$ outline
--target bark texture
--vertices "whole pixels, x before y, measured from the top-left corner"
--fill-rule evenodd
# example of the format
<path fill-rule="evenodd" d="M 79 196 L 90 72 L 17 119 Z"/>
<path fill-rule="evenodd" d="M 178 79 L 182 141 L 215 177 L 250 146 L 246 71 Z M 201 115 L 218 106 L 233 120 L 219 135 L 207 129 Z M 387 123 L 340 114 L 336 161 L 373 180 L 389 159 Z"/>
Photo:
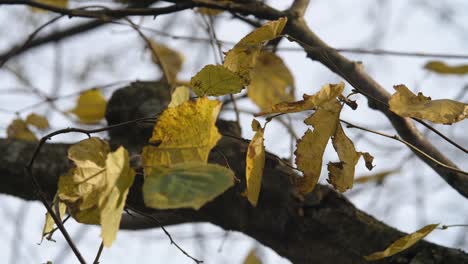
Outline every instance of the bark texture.
<path fill-rule="evenodd" d="M 268 153 L 258 206 L 254 209 L 241 194 L 245 187 L 245 159 L 248 141 L 224 136 L 210 155 L 210 161 L 226 166 L 227 161 L 240 180 L 235 186 L 198 211 L 185 209 L 159 211 L 144 207 L 142 199 L 141 187 L 143 179 L 138 176 L 127 201 L 128 204 L 155 217 L 164 225 L 194 222 L 209 222 L 228 230 L 233 230 L 245 233 L 267 246 L 294 263 L 366 263 L 363 256 L 383 249 L 396 239 L 404 234 L 382 223 L 356 208 L 344 197 L 327 186 L 320 185 L 302 201 L 298 199 L 290 179 L 296 176 L 294 171 L 280 162 L 275 155 Z M 35 143 L 0 139 L 0 174 L 3 178 L 0 192 L 29 200 L 36 200 L 35 191 L 23 170 L 34 150 Z M 131 104 L 133 97 L 143 94 L 156 96 L 167 98 L 160 92 L 163 87 L 158 83 L 144 83 L 138 82 L 117 91 L 111 99 L 107 117 L 110 124 L 129 118 L 133 119 L 159 111 L 161 107 L 152 96 L 144 97 L 153 102 L 150 106 L 143 104 Z M 67 158 L 68 144 L 45 144 L 38 156 L 33 171 L 51 199 L 55 193 L 58 177 L 68 169 L 71 164 Z M 444 247 L 423 241 L 406 251 L 375 263 L 468 263 L 468 255 L 462 251 Z M 130 148 L 137 155 L 142 144 L 150 135 L 147 130 L 152 127 L 134 127 L 131 129 L 112 132 L 111 144 L 115 146 L 123 144 Z M 142 217 L 125 215 L 120 228 L 133 230 L 158 227 L 157 224 Z M 217 125 L 223 135 L 239 135 L 235 125 L 227 121 L 220 121 Z M 124 139 L 132 136 L 133 132 L 142 141 Z"/>

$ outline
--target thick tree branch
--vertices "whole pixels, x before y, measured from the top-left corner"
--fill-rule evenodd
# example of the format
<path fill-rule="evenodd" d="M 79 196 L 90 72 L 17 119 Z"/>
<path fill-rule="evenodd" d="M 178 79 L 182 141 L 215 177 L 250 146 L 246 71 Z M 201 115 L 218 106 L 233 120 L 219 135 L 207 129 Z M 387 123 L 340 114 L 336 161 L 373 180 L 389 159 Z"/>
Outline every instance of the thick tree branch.
<path fill-rule="evenodd" d="M 182 3 L 176 3 L 173 5 L 165 7 L 152 8 L 148 7 L 130 7 L 122 9 L 111 9 L 105 8 L 97 10 L 88 10 L 83 8 L 71 9 L 63 8 L 48 4 L 29 0 L 0 0 L 0 5 L 25 5 L 33 7 L 40 8 L 60 14 L 69 16 L 70 17 L 97 18 L 95 19 L 106 20 L 120 18 L 127 16 L 154 16 L 171 13 L 195 7 L 195 3 L 180 1 Z"/>
<path fill-rule="evenodd" d="M 292 4 L 288 10 L 293 16 L 299 17 L 303 17 L 309 4 L 310 0 L 295 0 Z"/>
<path fill-rule="evenodd" d="M 165 225 L 193 222 L 210 222 L 228 230 L 234 230 L 245 233 L 271 248 L 294 263 L 366 263 L 362 256 L 384 248 L 395 239 L 404 234 L 385 225 L 357 209 L 342 196 L 329 188 L 319 185 L 314 192 L 307 196 L 304 203 L 295 198 L 294 189 L 289 180 L 295 174 L 292 170 L 278 162 L 274 155 L 268 154 L 264 179 L 258 207 L 253 209 L 240 194 L 244 189 L 244 183 L 240 183 L 198 211 L 188 210 L 170 210 L 156 211 L 145 207 L 142 201 L 141 192 L 142 177 L 138 177 L 127 201 L 131 206 L 149 213 Z M 0 174 L 4 180 L 0 186 L 0 192 L 27 199 L 35 199 L 34 190 L 22 168 L 34 151 L 35 144 L 25 142 L 0 139 Z M 45 144 L 38 156 L 33 169 L 45 191 L 52 197 L 55 193 L 58 176 L 68 170 L 69 164 L 66 154 L 69 144 Z M 394 257 L 381 261 L 381 263 L 392 263 L 397 260 L 401 263 L 409 263 L 418 260 L 425 264 L 429 259 L 435 263 L 463 263 L 468 261 L 468 255 L 460 251 L 446 248 L 422 241 L 414 247 Z M 210 161 L 226 165 L 225 160 L 219 153 L 223 153 L 239 179 L 244 179 L 246 149 L 248 142 L 224 137 L 210 156 Z M 123 229 L 140 229 L 157 227 L 155 223 L 141 217 L 126 215 L 122 223 Z"/>

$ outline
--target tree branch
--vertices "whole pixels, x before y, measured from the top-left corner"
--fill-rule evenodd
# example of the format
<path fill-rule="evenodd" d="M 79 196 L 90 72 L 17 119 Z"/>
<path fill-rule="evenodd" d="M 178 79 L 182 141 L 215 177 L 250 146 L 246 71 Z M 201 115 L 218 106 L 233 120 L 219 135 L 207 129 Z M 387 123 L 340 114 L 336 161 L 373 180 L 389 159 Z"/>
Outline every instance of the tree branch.
<path fill-rule="evenodd" d="M 293 16 L 298 17 L 303 17 L 310 2 L 310 0 L 295 0 L 287 11 L 288 12 Z"/>
<path fill-rule="evenodd" d="M 210 161 L 225 165 L 226 161 L 221 155 L 225 155 L 241 182 L 198 211 L 186 209 L 158 211 L 144 207 L 141 193 L 142 177 L 138 176 L 126 202 L 139 210 L 149 213 L 164 225 L 194 222 L 210 222 L 228 230 L 235 230 L 249 235 L 295 263 L 366 263 L 362 256 L 381 250 L 403 234 L 357 209 L 345 198 L 328 187 L 319 185 L 314 192 L 308 195 L 304 203 L 296 198 L 293 186 L 288 179 L 295 175 L 292 170 L 279 162 L 273 154 L 267 154 L 266 167 L 258 207 L 252 208 L 241 193 L 244 189 L 245 158 L 248 142 L 224 136 L 217 146 L 218 151 L 213 151 L 210 156 Z M 27 199 L 36 199 L 30 181 L 24 174 L 22 168 L 34 151 L 35 144 L 19 141 L 0 139 L 0 174 L 4 180 L 0 186 L 0 192 Z M 68 170 L 69 164 L 66 154 L 69 144 L 45 144 L 37 157 L 33 169 L 45 191 L 52 198 L 55 193 L 58 176 Z M 435 263 L 465 263 L 468 259 L 468 255 L 461 251 L 450 249 L 426 242 L 420 242 L 411 249 L 376 263 L 391 263 L 397 259 L 403 264 L 418 260 L 425 264 L 429 259 Z M 133 230 L 157 227 L 158 224 L 133 214 L 124 217 L 120 228 Z"/>
<path fill-rule="evenodd" d="M 292 16 L 287 12 L 282 12 L 272 8 L 260 2 L 245 3 L 223 2 L 219 2 L 207 0 L 197 0 L 193 2 L 200 6 L 221 9 L 239 13 L 253 15 L 259 18 L 273 20 L 286 16 L 288 17 L 288 23 L 283 33 L 290 36 L 303 47 L 309 58 L 318 61 L 350 83 L 357 91 L 361 93 L 368 99 L 368 103 L 371 108 L 378 110 L 385 114 L 402 139 L 413 145 L 433 158 L 451 167 L 458 168 L 455 164 L 443 154 L 424 137 L 409 118 L 403 118 L 390 111 L 388 107 L 388 102 L 390 95 L 384 88 L 365 72 L 363 68 L 348 59 L 322 41 L 307 25 L 305 20 L 301 17 Z M 413 152 L 435 171 L 451 186 L 467 199 L 468 197 L 468 176 L 454 172 L 446 168 L 441 166 L 417 152 Z"/>

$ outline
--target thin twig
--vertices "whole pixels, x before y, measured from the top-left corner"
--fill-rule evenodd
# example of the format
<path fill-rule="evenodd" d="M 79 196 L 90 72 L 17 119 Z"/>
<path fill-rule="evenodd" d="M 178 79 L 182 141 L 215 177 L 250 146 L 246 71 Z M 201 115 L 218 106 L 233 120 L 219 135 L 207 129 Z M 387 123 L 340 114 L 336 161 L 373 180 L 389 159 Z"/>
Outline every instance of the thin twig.
<path fill-rule="evenodd" d="M 7 54 L 7 56 L 1 58 L 0 61 L 0 68 L 12 57 L 20 50 L 24 49 L 24 48 L 30 44 L 32 40 L 36 37 L 39 32 L 43 29 L 57 21 L 61 18 L 65 16 L 64 15 L 60 15 L 50 20 L 36 29 L 35 31 L 31 33 L 25 42 L 21 45 L 14 48 L 11 52 Z"/>
<path fill-rule="evenodd" d="M 452 171 L 466 175 L 468 175 L 468 172 L 466 172 L 457 168 L 447 165 L 439 161 L 417 147 L 398 136 L 396 135 L 390 135 L 380 132 L 376 131 L 356 125 L 353 124 L 344 120 L 340 119 L 340 121 L 344 123 L 350 128 L 355 128 L 375 134 L 392 139 L 393 139 L 402 143 L 406 145 L 423 156 L 424 156 L 429 159 L 436 164 Z"/>
<path fill-rule="evenodd" d="M 101 243 L 98 250 L 97 254 L 93 262 L 93 264 L 99 264 L 99 260 L 102 253 L 104 246 L 102 241 Z"/>
<path fill-rule="evenodd" d="M 173 245 L 186 256 L 191 259 L 192 259 L 195 263 L 200 264 L 204 262 L 193 257 L 189 254 L 176 243 L 170 234 L 158 219 L 153 216 L 149 214 L 139 210 L 128 204 L 126 206 L 131 210 L 140 215 L 145 217 L 150 220 L 156 223 L 163 231 L 169 239 L 171 244 Z"/>
<path fill-rule="evenodd" d="M 189 2 L 177 3 L 166 7 L 144 8 L 132 8 L 132 7 L 120 9 L 114 9 L 104 8 L 96 10 L 96 8 L 102 6 L 92 6 L 95 8 L 91 10 L 85 10 L 91 6 L 74 9 L 63 8 L 52 5 L 34 1 L 26 0 L 0 0 L 0 5 L 23 5 L 40 8 L 46 10 L 71 17 L 95 18 L 101 20 L 109 20 L 115 18 L 120 18 L 128 16 L 152 16 L 154 17 L 158 15 L 173 13 L 179 11 L 192 8 L 196 6 L 195 3 Z"/>

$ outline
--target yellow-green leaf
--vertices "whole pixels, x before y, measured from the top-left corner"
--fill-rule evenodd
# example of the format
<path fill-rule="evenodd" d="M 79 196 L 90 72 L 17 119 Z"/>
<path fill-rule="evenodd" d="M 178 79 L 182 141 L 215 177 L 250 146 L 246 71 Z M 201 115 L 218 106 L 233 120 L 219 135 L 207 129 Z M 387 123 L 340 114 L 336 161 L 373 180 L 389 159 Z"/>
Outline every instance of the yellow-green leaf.
<path fill-rule="evenodd" d="M 374 253 L 364 257 L 367 261 L 377 260 L 394 255 L 404 250 L 409 248 L 422 239 L 434 230 L 439 224 L 431 224 L 422 228 L 415 232 L 405 236 L 397 240 L 384 250 L 379 252 Z"/>
<path fill-rule="evenodd" d="M 70 112 L 74 114 L 78 117 L 80 122 L 86 124 L 93 124 L 97 123 L 103 119 L 105 115 L 106 107 L 106 101 L 104 97 L 101 92 L 97 89 L 92 89 L 81 93 L 78 99 L 76 106 Z"/>
<path fill-rule="evenodd" d="M 332 137 L 333 146 L 339 156 L 340 162 L 335 163 L 333 162 L 328 163 L 329 178 L 329 182 L 334 186 L 334 188 L 341 192 L 344 192 L 349 189 L 352 188 L 354 180 L 355 167 L 360 157 L 360 153 L 356 152 L 353 142 L 346 136 L 342 127 L 340 123 L 338 123 L 334 134 Z"/>
<path fill-rule="evenodd" d="M 256 116 L 266 115 L 270 114 L 279 113 L 293 113 L 308 110 L 314 109 L 333 100 L 340 95 L 341 95 L 344 89 L 344 84 L 345 83 L 341 82 L 337 84 L 327 84 L 323 86 L 318 92 L 312 95 L 303 94 L 303 100 L 292 102 L 283 102 L 273 105 L 270 110 L 265 111 L 258 114 Z"/>
<path fill-rule="evenodd" d="M 171 96 L 171 101 L 168 107 L 171 108 L 175 107 L 189 100 L 190 96 L 190 90 L 188 87 L 184 86 L 177 86 Z"/>
<path fill-rule="evenodd" d="M 33 113 L 32 113 L 27 116 L 26 121 L 27 124 L 34 126 L 39 129 L 42 130 L 49 128 L 49 124 L 47 119 L 44 116 Z"/>
<path fill-rule="evenodd" d="M 150 174 L 153 167 L 164 166 L 169 166 L 178 163 L 193 161 L 207 162 L 209 153 L 221 137 L 215 124 L 218 115 L 222 104 L 216 100 L 209 100 L 206 96 L 193 101 L 188 101 L 181 104 L 176 107 L 167 109 L 160 115 L 157 123 L 154 128 L 150 143 L 158 146 L 147 145 L 143 149 L 143 165 L 145 169 L 145 174 Z"/>
<path fill-rule="evenodd" d="M 264 131 L 259 122 L 255 118 L 252 122 L 252 129 L 256 132 L 253 138 L 250 142 L 248 148 L 246 160 L 246 186 L 247 188 L 245 193 L 249 202 L 254 206 L 258 205 L 257 204 L 261 188 L 262 179 L 265 161 Z"/>
<path fill-rule="evenodd" d="M 202 96 L 206 95 L 213 96 L 218 96 L 228 94 L 234 94 L 240 92 L 244 86 L 241 80 L 238 75 L 232 72 L 221 65 L 207 65 L 194 76 L 191 78 L 190 85 L 197 96 Z"/>
<path fill-rule="evenodd" d="M 262 264 L 262 262 L 258 256 L 257 257 L 255 249 L 252 249 L 249 253 L 244 260 L 243 264 Z"/>
<path fill-rule="evenodd" d="M 468 104 L 463 103 L 447 99 L 431 100 L 431 98 L 424 96 L 421 92 L 416 95 L 413 93 L 404 85 L 398 85 L 394 87 L 396 91 L 392 96 L 389 102 L 390 110 L 403 117 L 411 117 L 428 120 L 435 123 L 449 124 L 464 120 L 468 115 Z"/>
<path fill-rule="evenodd" d="M 128 153 L 123 147 L 119 147 L 115 152 L 111 152 L 108 143 L 97 138 L 91 138 L 82 141 L 69 148 L 68 157 L 73 160 L 76 166 L 60 177 L 58 185 L 58 197 L 69 209 L 70 213 L 78 222 L 88 224 L 100 224 L 102 228 L 101 236 L 103 240 L 104 246 L 109 247 L 112 243 L 116 236 L 119 226 L 123 209 L 129 189 L 133 182 L 135 173 L 130 167 Z"/>
<path fill-rule="evenodd" d="M 7 138 L 12 139 L 28 141 L 36 141 L 38 140 L 34 133 L 28 128 L 27 124 L 24 120 L 20 119 L 16 119 L 12 121 L 12 122 L 7 128 Z"/>
<path fill-rule="evenodd" d="M 169 84 L 174 84 L 177 78 L 178 74 L 182 68 L 182 66 L 184 59 L 183 55 L 176 51 L 170 48 L 165 45 L 158 43 L 154 41 L 150 41 L 151 45 L 152 57 L 153 62 L 157 64 L 161 67 L 163 73 L 166 77 Z"/>
<path fill-rule="evenodd" d="M 160 209 L 192 208 L 197 210 L 205 204 L 224 192 L 234 184 L 234 174 L 230 169 L 214 164 L 207 164 L 203 162 L 190 162 L 186 163 L 179 163 L 169 168 L 159 167 L 153 169 L 151 173 L 146 175 L 143 187 L 143 194 L 145 205 L 149 207 Z"/>
<path fill-rule="evenodd" d="M 446 74 L 463 75 L 468 74 L 468 64 L 453 65 L 449 65 L 444 62 L 440 61 L 430 61 L 423 67 L 426 69 L 433 72 L 440 74 Z"/>
<path fill-rule="evenodd" d="M 254 67 L 251 72 L 251 81 L 248 87 L 248 96 L 255 104 L 259 106 L 262 111 L 266 111 L 270 109 L 272 105 L 282 102 L 289 102 L 294 101 L 294 79 L 291 73 L 280 57 L 273 53 L 269 52 L 261 52 Z"/>
<path fill-rule="evenodd" d="M 341 105 L 336 99 L 325 104 L 309 117 L 305 121 L 305 123 L 314 127 L 313 132 L 309 129 L 305 132 L 304 136 L 297 142 L 295 154 L 296 156 L 295 162 L 299 170 L 303 172 L 303 176 L 298 183 L 298 188 L 300 192 L 304 194 L 312 191 L 317 183 L 321 174 L 323 153 L 330 138 L 335 132 L 341 108 Z"/>
<path fill-rule="evenodd" d="M 287 18 L 284 17 L 277 20 L 269 22 L 254 30 L 239 41 L 232 49 L 228 51 L 225 57 L 224 66 L 230 70 L 240 75 L 243 81 L 243 84 L 247 85 L 250 81 L 250 72 L 254 65 L 263 45 L 268 41 L 277 38 L 281 33 L 287 22 Z"/>

